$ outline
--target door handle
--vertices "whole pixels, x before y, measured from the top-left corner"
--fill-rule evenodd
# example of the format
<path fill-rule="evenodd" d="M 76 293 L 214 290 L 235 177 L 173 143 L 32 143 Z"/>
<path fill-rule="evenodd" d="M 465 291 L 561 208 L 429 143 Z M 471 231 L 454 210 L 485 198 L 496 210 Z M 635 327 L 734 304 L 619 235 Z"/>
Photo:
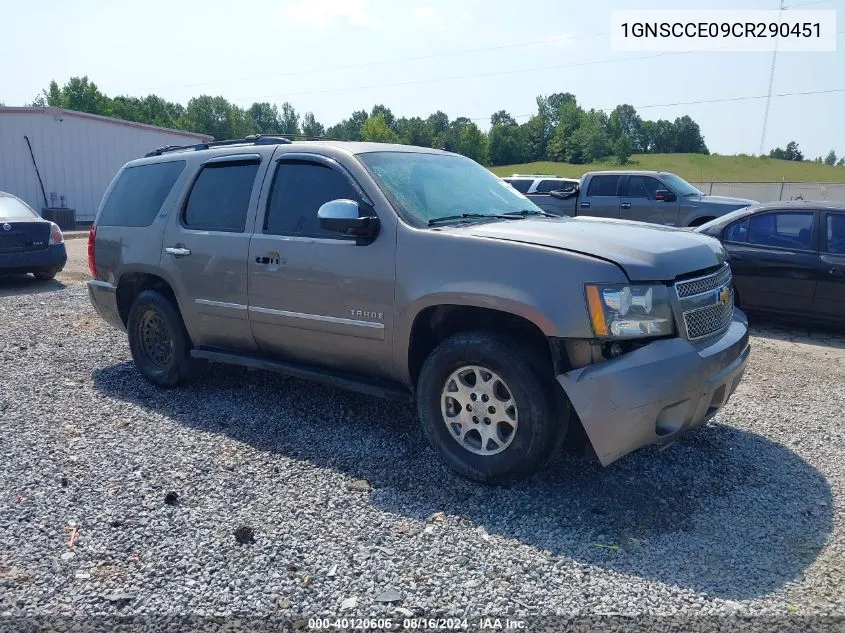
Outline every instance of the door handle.
<path fill-rule="evenodd" d="M 187 248 L 180 246 L 175 247 L 166 247 L 165 250 L 166 253 L 177 257 L 182 257 L 187 256 L 191 254 L 191 250 Z"/>
<path fill-rule="evenodd" d="M 255 262 L 256 264 L 265 266 L 269 266 L 273 265 L 278 266 L 282 261 L 278 253 L 271 253 L 264 256 L 255 256 Z"/>
<path fill-rule="evenodd" d="M 630 209 L 631 207 L 631 203 L 621 203 L 620 207 L 623 209 Z"/>
<path fill-rule="evenodd" d="M 590 202 L 581 202 L 580 205 L 581 208 L 589 208 L 590 206 Z"/>

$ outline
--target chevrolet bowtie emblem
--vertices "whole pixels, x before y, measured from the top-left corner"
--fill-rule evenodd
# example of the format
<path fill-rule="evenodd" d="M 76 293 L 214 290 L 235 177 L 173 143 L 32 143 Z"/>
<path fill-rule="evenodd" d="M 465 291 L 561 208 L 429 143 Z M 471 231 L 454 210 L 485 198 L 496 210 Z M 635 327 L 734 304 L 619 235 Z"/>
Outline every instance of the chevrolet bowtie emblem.
<path fill-rule="evenodd" d="M 718 297 L 721 305 L 727 305 L 730 300 L 731 295 L 730 290 L 727 286 L 721 287 Z"/>

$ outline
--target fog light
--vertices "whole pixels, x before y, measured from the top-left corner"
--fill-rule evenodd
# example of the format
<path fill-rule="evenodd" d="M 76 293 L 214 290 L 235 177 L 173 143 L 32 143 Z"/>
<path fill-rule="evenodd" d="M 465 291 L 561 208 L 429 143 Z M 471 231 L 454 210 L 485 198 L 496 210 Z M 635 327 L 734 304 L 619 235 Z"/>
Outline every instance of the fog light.
<path fill-rule="evenodd" d="M 623 346 L 617 342 L 610 343 L 608 342 L 603 345 L 601 349 L 604 358 L 609 359 L 613 359 L 623 354 L 624 350 Z"/>

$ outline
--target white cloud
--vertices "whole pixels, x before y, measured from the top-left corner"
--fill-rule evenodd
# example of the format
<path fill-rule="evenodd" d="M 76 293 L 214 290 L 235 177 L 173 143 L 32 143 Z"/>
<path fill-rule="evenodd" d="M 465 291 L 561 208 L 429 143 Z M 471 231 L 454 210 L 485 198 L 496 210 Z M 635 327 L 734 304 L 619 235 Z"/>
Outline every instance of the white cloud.
<path fill-rule="evenodd" d="M 282 7 L 281 13 L 284 20 L 295 24 L 309 24 L 317 26 L 324 26 L 333 20 L 344 19 L 353 25 L 369 28 L 380 28 L 383 24 L 369 12 L 370 0 L 296 0 Z"/>
<path fill-rule="evenodd" d="M 421 6 L 413 8 L 412 15 L 413 19 L 418 23 L 424 25 L 429 25 L 437 29 L 443 29 L 445 25 L 445 22 L 439 11 L 436 8 L 428 6 Z"/>

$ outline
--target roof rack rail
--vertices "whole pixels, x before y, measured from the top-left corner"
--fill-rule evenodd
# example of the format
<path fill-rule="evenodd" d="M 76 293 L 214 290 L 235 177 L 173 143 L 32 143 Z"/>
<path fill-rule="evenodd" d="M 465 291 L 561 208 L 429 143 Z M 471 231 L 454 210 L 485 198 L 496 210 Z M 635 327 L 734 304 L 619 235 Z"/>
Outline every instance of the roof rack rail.
<path fill-rule="evenodd" d="M 169 152 L 193 150 L 198 151 L 216 147 L 244 144 L 265 145 L 288 144 L 298 140 L 317 141 L 337 141 L 344 142 L 348 140 L 332 137 L 289 134 L 253 134 L 240 139 L 232 139 L 216 141 L 212 141 L 190 145 L 170 145 L 161 147 L 147 153 L 145 157 L 158 156 Z"/>
<path fill-rule="evenodd" d="M 291 139 L 281 135 L 267 135 L 255 134 L 238 139 L 232 139 L 217 141 L 211 141 L 190 145 L 170 145 L 161 147 L 145 154 L 145 157 L 159 156 L 165 153 L 177 151 L 198 151 L 216 147 L 221 147 L 231 145 L 250 144 L 259 145 L 288 144 L 292 142 Z"/>

